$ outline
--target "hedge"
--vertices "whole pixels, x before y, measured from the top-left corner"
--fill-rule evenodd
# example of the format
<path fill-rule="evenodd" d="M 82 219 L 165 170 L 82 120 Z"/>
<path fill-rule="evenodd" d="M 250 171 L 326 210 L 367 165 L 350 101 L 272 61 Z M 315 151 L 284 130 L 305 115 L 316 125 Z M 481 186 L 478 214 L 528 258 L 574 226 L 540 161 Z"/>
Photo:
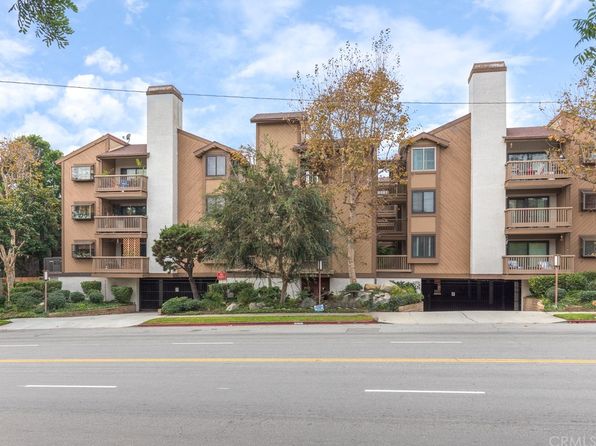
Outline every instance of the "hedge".
<path fill-rule="evenodd" d="M 197 300 L 191 298 L 185 297 L 175 297 L 168 300 L 162 304 L 161 310 L 162 314 L 171 314 L 180 313 L 188 311 L 196 311 L 202 308 L 201 302 Z"/>
<path fill-rule="evenodd" d="M 104 302 L 104 298 L 103 294 L 99 291 L 94 289 L 91 289 L 87 295 L 91 303 L 99 304 Z"/>
<path fill-rule="evenodd" d="M 584 273 L 562 274 L 559 275 L 559 287 L 563 288 L 569 292 L 583 290 L 591 289 L 591 280 L 595 273 L 589 272 Z M 531 277 L 528 281 L 531 294 L 537 297 L 546 297 L 547 290 L 554 287 L 555 277 L 552 275 L 545 275 L 543 276 L 539 276 Z"/>
<path fill-rule="evenodd" d="M 85 295 L 81 292 L 76 291 L 70 293 L 70 301 L 74 303 L 76 303 L 81 302 L 85 300 Z"/>
<path fill-rule="evenodd" d="M 14 290 L 22 288 L 32 288 L 42 292 L 44 291 L 44 285 L 46 282 L 42 280 L 34 280 L 36 281 L 23 282 L 19 282 L 15 283 Z M 62 282 L 58 280 L 47 280 L 48 288 L 48 293 L 62 289 Z"/>
<path fill-rule="evenodd" d="M 54 311 L 58 309 L 65 308 L 67 301 L 64 294 L 61 290 L 59 290 L 48 294 L 48 311 Z"/>
<path fill-rule="evenodd" d="M 116 301 L 122 304 L 130 304 L 133 291 L 132 287 L 122 286 L 112 286 L 111 289 L 112 293 L 114 296 Z"/>
<path fill-rule="evenodd" d="M 101 281 L 81 281 L 80 285 L 83 291 L 86 295 L 89 295 L 91 291 L 97 291 L 101 292 Z"/>

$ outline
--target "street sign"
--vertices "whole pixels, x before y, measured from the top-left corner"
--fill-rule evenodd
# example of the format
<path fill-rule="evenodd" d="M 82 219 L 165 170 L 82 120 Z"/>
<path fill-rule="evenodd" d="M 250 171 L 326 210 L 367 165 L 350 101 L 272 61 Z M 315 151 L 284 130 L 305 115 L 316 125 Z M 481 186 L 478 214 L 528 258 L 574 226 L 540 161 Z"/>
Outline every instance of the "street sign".
<path fill-rule="evenodd" d="M 216 277 L 218 281 L 222 281 L 227 279 L 227 275 L 225 271 L 219 271 L 218 273 L 217 271 Z"/>
<path fill-rule="evenodd" d="M 315 312 L 324 312 L 325 308 L 324 304 L 318 304 L 320 305 L 316 305 L 313 307 Z"/>

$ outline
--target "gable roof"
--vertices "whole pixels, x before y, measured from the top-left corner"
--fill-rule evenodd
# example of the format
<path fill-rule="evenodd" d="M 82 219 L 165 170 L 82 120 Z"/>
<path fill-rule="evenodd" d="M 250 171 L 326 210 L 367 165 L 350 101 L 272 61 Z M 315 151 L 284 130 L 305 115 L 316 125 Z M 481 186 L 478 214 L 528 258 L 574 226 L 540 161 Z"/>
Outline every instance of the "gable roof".
<path fill-rule="evenodd" d="M 107 140 L 111 140 L 119 144 L 123 145 L 123 146 L 128 144 L 121 139 L 114 136 L 114 135 L 107 133 L 93 141 L 65 155 L 57 160 L 55 164 L 60 164 L 69 159 L 77 155 L 95 145 L 103 141 Z"/>
<path fill-rule="evenodd" d="M 529 127 L 521 127 L 507 128 L 506 132 L 505 141 L 522 140 L 531 140 L 546 139 L 559 133 L 561 133 L 546 126 L 533 126 Z"/>
<path fill-rule="evenodd" d="M 419 141 L 425 140 L 430 141 L 441 147 L 445 148 L 449 146 L 449 141 L 426 132 L 422 132 L 409 139 L 402 147 L 406 147 L 406 148 L 411 146 L 415 143 Z"/>
<path fill-rule="evenodd" d="M 97 156 L 98 159 L 106 159 L 128 157 L 147 156 L 147 144 L 129 144 L 107 152 L 105 152 Z"/>
<path fill-rule="evenodd" d="M 218 149 L 228 153 L 238 153 L 238 151 L 220 143 L 216 141 L 213 141 L 195 150 L 193 153 L 197 158 L 201 158 L 209 151 L 213 149 Z"/>

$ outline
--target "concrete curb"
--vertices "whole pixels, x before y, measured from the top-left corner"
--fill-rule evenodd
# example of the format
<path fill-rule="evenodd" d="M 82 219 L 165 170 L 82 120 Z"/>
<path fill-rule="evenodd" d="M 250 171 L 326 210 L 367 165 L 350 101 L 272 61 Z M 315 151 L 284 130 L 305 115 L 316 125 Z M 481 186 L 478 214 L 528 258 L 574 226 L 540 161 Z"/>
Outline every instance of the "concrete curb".
<path fill-rule="evenodd" d="M 352 322 L 342 321 L 329 321 L 325 322 L 243 322 L 217 323 L 195 324 L 190 323 L 180 324 L 173 323 L 171 324 L 140 324 L 135 326 L 144 328 L 149 327 L 194 327 L 198 326 L 202 327 L 215 326 L 273 326 L 286 325 L 290 326 L 297 325 L 364 325 L 362 324 L 375 325 L 380 323 L 377 321 L 356 321 Z"/>

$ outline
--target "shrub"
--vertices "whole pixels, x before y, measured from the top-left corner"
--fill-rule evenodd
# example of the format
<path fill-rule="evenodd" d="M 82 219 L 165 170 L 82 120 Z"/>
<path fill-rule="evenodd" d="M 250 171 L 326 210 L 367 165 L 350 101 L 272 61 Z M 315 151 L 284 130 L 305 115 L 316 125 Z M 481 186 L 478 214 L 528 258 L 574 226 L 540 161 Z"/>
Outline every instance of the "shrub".
<path fill-rule="evenodd" d="M 0 296 L 0 307 L 4 307 L 4 306 L 6 299 L 4 294 L 3 294 L 1 295 Z"/>
<path fill-rule="evenodd" d="M 257 289 L 256 291 L 252 285 L 249 287 L 245 287 L 240 290 L 236 296 L 236 299 L 239 304 L 243 306 L 247 306 L 249 304 L 258 300 L 258 296 Z"/>
<path fill-rule="evenodd" d="M 130 304 L 133 291 L 132 287 L 122 286 L 112 286 L 111 289 L 112 293 L 114 296 L 116 301 L 122 304 Z"/>
<path fill-rule="evenodd" d="M 203 306 L 200 301 L 191 298 L 185 297 L 175 297 L 168 300 L 162 304 L 161 310 L 162 314 L 171 314 L 180 313 L 188 311 L 196 311 L 202 309 Z"/>
<path fill-rule="evenodd" d="M 257 290 L 258 299 L 267 304 L 273 304 L 279 301 L 281 293 L 280 288 L 275 286 L 271 287 L 263 286 Z M 300 297 L 305 292 L 307 293 L 305 297 L 309 297 L 309 293 L 305 290 L 300 291 Z"/>
<path fill-rule="evenodd" d="M 40 303 L 44 300 L 44 296 L 43 292 L 34 289 L 32 290 L 23 292 L 17 291 L 13 291 L 11 295 L 11 300 L 12 302 L 14 298 L 18 298 L 18 296 L 26 295 L 31 297 L 37 302 L 35 303 Z"/>
<path fill-rule="evenodd" d="M 546 297 L 546 293 L 548 289 L 554 287 L 554 276 L 535 276 L 528 279 L 529 287 L 530 291 L 533 296 L 540 297 Z"/>
<path fill-rule="evenodd" d="M 357 292 L 362 290 L 362 286 L 360 283 L 354 282 L 356 283 L 351 283 L 347 285 L 346 284 L 345 291 L 348 292 Z"/>
<path fill-rule="evenodd" d="M 227 297 L 228 291 L 228 284 L 224 283 L 213 283 L 209 285 L 208 286 L 208 292 L 211 291 L 225 297 Z"/>
<path fill-rule="evenodd" d="M 566 274 L 562 276 L 561 285 L 563 287 L 569 291 L 580 290 L 585 290 L 588 285 L 588 280 L 583 274 L 579 273 L 573 274 Z"/>
<path fill-rule="evenodd" d="M 223 284 L 217 284 L 216 283 L 208 285 L 208 290 L 203 297 L 204 299 L 219 302 L 223 302 L 227 294 L 227 290 Z"/>
<path fill-rule="evenodd" d="M 585 272 L 581 273 L 587 280 L 589 282 L 596 282 L 596 271 L 587 271 L 589 272 Z"/>
<path fill-rule="evenodd" d="M 23 282 L 19 282 L 15 284 L 15 289 L 24 287 L 25 288 L 32 288 L 43 293 L 45 281 L 41 280 L 34 280 L 36 281 Z M 62 289 L 62 282 L 58 280 L 47 280 L 48 289 L 48 293 Z"/>
<path fill-rule="evenodd" d="M 390 281 L 394 286 L 398 287 L 407 292 L 413 293 L 417 293 L 419 291 L 418 290 L 414 284 L 410 282 L 400 281 L 392 281 L 394 280 Z"/>
<path fill-rule="evenodd" d="M 98 304 L 103 303 L 104 299 L 104 298 L 103 294 L 99 291 L 95 289 L 91 289 L 87 295 L 91 303 Z"/>
<path fill-rule="evenodd" d="M 254 285 L 252 283 L 244 281 L 239 281 L 241 282 L 233 282 L 227 285 L 227 289 L 231 295 L 233 295 L 238 300 L 238 296 L 243 289 L 254 289 Z"/>
<path fill-rule="evenodd" d="M 76 303 L 81 302 L 85 300 L 85 296 L 82 292 L 74 291 L 76 292 L 71 292 L 69 297 L 71 302 Z"/>
<path fill-rule="evenodd" d="M 551 301 L 554 301 L 555 289 L 554 285 L 553 287 L 548 288 L 545 293 L 544 297 Z M 564 300 L 567 294 L 567 290 L 563 288 L 559 288 L 558 291 L 558 300 Z"/>
<path fill-rule="evenodd" d="M 583 290 L 578 292 L 578 296 L 580 301 L 583 303 L 590 303 L 595 300 L 596 300 L 596 290 Z"/>
<path fill-rule="evenodd" d="M 403 294 L 396 297 L 399 306 L 406 305 L 408 305 L 418 303 L 423 301 L 423 295 L 419 293 L 413 293 L 409 293 Z"/>
<path fill-rule="evenodd" d="M 596 280 L 593 280 L 589 282 L 585 290 L 596 291 Z"/>
<path fill-rule="evenodd" d="M 20 293 L 16 293 L 11 296 L 11 303 L 15 306 L 18 311 L 26 311 L 31 310 L 40 303 L 41 299 L 33 293 L 41 293 L 35 289 L 35 291 Z"/>
<path fill-rule="evenodd" d="M 54 311 L 58 309 L 64 308 L 66 306 L 67 300 L 64 294 L 61 290 L 59 290 L 48 294 L 48 311 Z"/>
<path fill-rule="evenodd" d="M 84 293 L 88 296 L 89 296 L 92 291 L 97 291 L 101 292 L 101 282 L 99 281 L 81 281 L 80 285 Z"/>

